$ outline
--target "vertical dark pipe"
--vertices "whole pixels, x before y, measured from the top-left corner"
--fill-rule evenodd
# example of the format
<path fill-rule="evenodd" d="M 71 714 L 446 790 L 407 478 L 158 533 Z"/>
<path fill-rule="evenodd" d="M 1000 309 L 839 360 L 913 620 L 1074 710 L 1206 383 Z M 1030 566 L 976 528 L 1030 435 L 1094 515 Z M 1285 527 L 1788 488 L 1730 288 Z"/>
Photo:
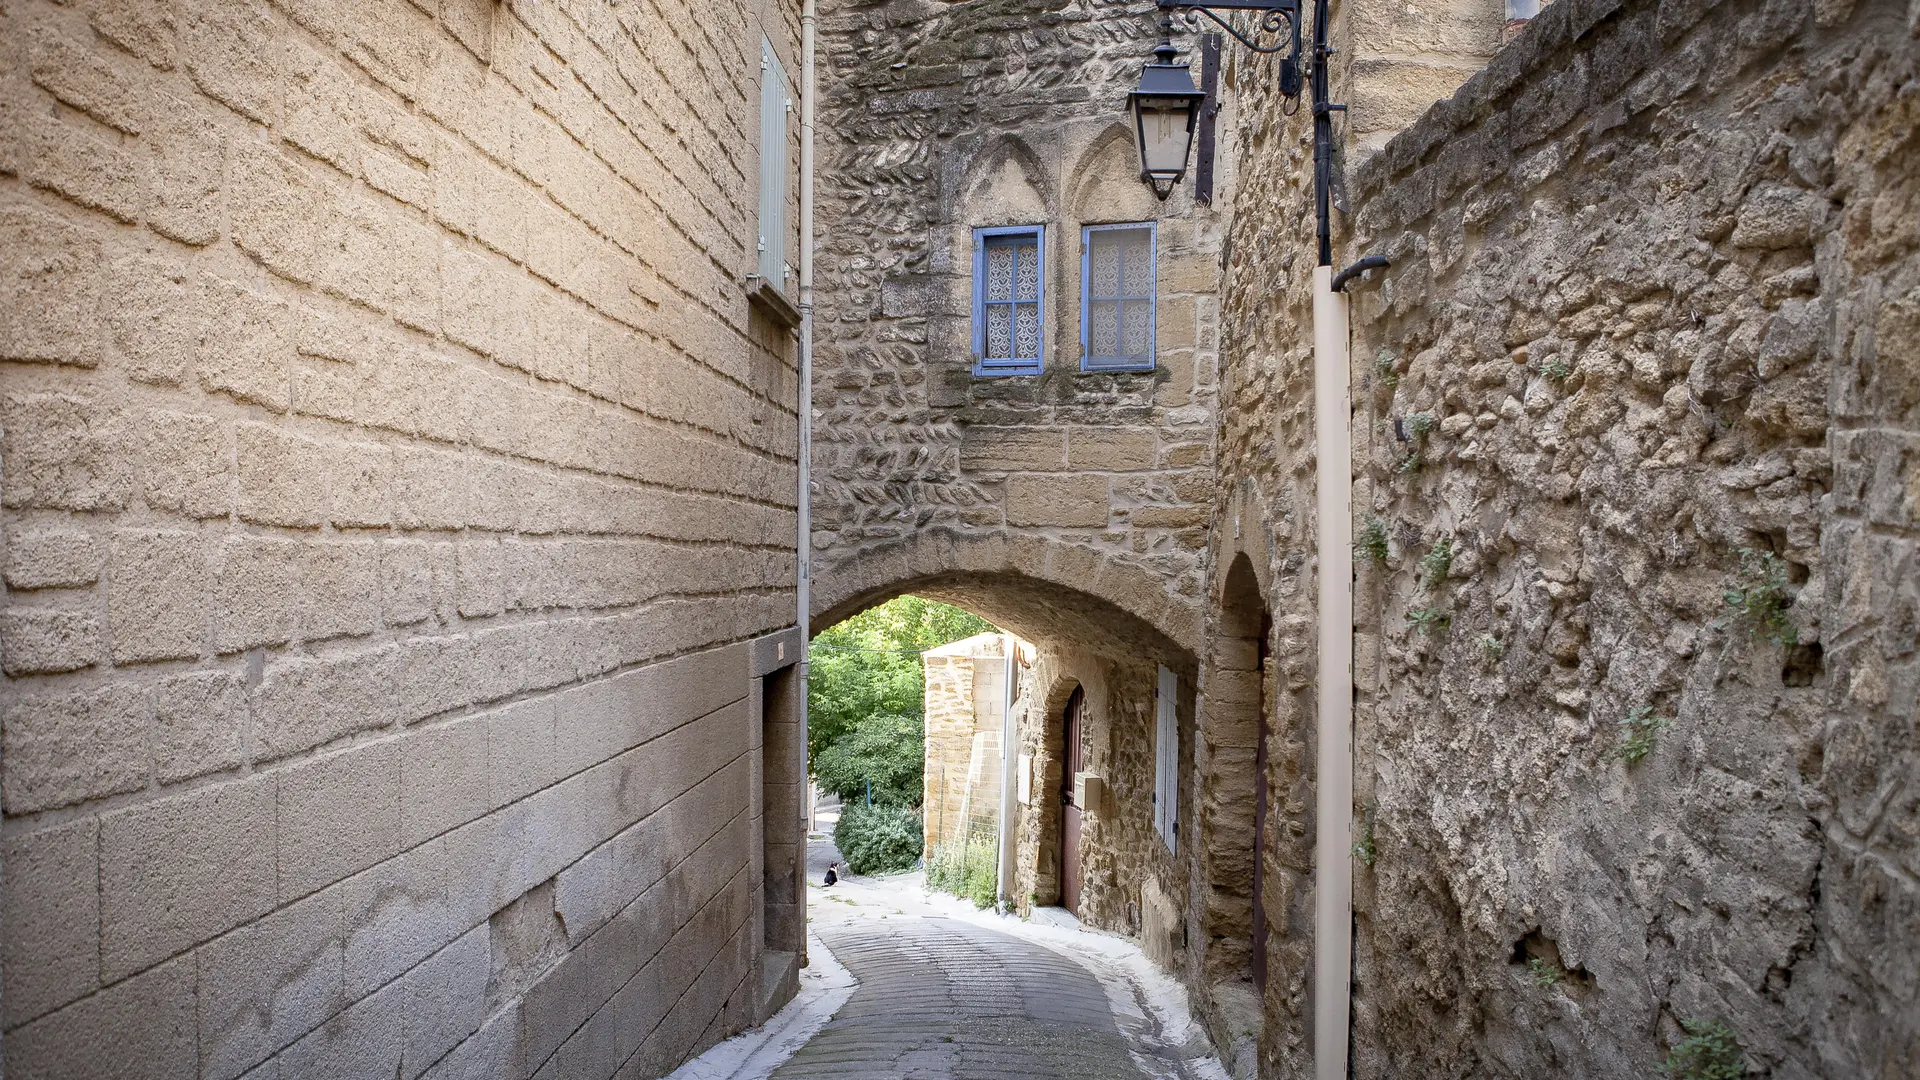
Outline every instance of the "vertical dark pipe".
<path fill-rule="evenodd" d="M 1312 44 L 1311 99 L 1314 139 L 1315 198 L 1318 251 L 1318 266 L 1332 266 L 1329 205 L 1332 146 L 1331 115 L 1328 94 L 1328 0 L 1312 0 L 1314 7 Z"/>

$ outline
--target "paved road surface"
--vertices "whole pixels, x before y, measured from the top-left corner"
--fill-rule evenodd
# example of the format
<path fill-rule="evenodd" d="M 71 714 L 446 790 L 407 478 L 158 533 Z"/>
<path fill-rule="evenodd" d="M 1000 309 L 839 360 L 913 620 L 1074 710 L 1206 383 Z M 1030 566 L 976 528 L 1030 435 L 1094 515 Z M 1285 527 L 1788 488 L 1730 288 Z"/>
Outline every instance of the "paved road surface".
<path fill-rule="evenodd" d="M 1192 1047 L 1164 1045 L 1158 1025 L 1133 1009 L 1125 1030 L 1117 1023 L 1108 987 L 1065 952 L 957 917 L 946 917 L 899 886 L 858 877 L 830 890 L 820 887 L 827 860 L 839 857 L 827 841 L 809 843 L 809 928 L 859 981 L 858 988 L 830 1022 L 771 1077 L 775 1080 L 1145 1080 L 1221 1074 L 1193 1072 Z M 1132 1005 L 1134 989 L 1114 991 Z"/>

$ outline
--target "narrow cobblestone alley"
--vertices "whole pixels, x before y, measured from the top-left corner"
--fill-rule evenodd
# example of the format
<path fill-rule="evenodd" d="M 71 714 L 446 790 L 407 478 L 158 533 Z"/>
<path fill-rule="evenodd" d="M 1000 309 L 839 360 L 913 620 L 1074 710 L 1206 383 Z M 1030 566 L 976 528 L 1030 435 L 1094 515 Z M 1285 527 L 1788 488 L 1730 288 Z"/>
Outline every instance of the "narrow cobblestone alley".
<path fill-rule="evenodd" d="M 925 893 L 922 874 L 848 878 L 830 890 L 820 885 L 827 861 L 837 856 L 830 842 L 814 840 L 809 849 L 809 916 L 815 944 L 833 953 L 819 963 L 844 966 L 858 986 L 817 1033 L 771 1073 L 773 1080 L 1210 1080 L 1225 1077 L 1173 980 L 1157 973 L 1129 941 L 1069 926 L 1070 919 L 1001 919 L 945 895 Z M 690 1064 L 675 1077 L 759 1080 L 769 1056 L 750 1033 Z"/>

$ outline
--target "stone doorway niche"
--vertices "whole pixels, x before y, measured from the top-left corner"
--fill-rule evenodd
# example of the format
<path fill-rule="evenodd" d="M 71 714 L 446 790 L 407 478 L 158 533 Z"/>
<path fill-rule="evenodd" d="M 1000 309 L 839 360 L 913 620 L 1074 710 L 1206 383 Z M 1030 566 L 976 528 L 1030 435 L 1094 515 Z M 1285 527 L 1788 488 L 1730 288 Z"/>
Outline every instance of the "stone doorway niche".
<path fill-rule="evenodd" d="M 761 786 L 763 817 L 763 943 L 770 953 L 797 954 L 804 948 L 805 914 L 801 901 L 804 890 L 805 798 L 802 782 L 804 750 L 800 733 L 797 666 L 791 665 L 762 676 Z"/>
<path fill-rule="evenodd" d="M 1256 919 L 1256 904 L 1271 903 L 1256 846 L 1264 840 L 1263 805 L 1268 794 L 1262 771 L 1265 764 L 1270 692 L 1266 676 L 1271 620 L 1250 560 L 1239 553 L 1230 565 L 1224 581 L 1216 628 L 1204 660 L 1198 746 L 1202 787 L 1200 864 L 1204 901 L 1199 913 L 1205 981 L 1222 1011 L 1251 1012 L 1256 1025 L 1259 1011 L 1257 988 L 1266 978 L 1264 919 Z"/>

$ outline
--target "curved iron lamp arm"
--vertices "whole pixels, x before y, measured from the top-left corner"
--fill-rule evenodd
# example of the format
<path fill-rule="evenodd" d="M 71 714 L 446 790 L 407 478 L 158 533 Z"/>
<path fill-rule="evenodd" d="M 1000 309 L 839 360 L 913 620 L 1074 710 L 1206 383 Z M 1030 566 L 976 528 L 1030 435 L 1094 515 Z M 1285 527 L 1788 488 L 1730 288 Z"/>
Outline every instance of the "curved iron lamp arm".
<path fill-rule="evenodd" d="M 1191 22 L 1195 16 L 1204 16 L 1218 25 L 1234 38 L 1253 52 L 1264 54 L 1272 54 L 1287 51 L 1295 47 L 1291 39 L 1292 24 L 1296 15 L 1291 7 L 1264 7 L 1260 9 L 1264 12 L 1252 38 L 1245 34 L 1208 6 L 1181 7 L 1180 12 Z M 1258 36 L 1267 33 L 1282 35 L 1281 40 L 1272 46 L 1264 46 L 1258 43 Z"/>

